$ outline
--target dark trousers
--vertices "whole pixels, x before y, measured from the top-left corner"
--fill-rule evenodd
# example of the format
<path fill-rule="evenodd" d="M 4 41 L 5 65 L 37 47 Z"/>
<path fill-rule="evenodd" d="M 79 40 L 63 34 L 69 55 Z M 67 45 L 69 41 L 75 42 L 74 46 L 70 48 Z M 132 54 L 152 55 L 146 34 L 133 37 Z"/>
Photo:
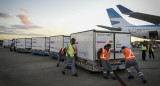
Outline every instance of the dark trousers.
<path fill-rule="evenodd" d="M 154 60 L 154 55 L 153 51 L 149 51 L 149 57 L 151 60 L 151 54 Z"/>
<path fill-rule="evenodd" d="M 133 76 L 133 75 L 130 68 L 133 66 L 134 66 L 134 67 L 138 73 L 140 77 L 142 80 L 146 80 L 144 76 L 143 71 L 142 73 L 137 62 L 135 59 L 133 59 L 126 62 L 126 69 L 129 74 L 129 76 Z"/>
<path fill-rule="evenodd" d="M 146 56 L 146 50 L 142 50 L 142 60 L 145 60 Z"/>
<path fill-rule="evenodd" d="M 103 76 L 105 76 L 106 78 L 107 74 L 107 68 L 110 72 L 110 74 L 113 79 L 115 76 L 114 72 L 113 71 L 109 61 L 101 60 L 101 62 L 103 69 Z"/>

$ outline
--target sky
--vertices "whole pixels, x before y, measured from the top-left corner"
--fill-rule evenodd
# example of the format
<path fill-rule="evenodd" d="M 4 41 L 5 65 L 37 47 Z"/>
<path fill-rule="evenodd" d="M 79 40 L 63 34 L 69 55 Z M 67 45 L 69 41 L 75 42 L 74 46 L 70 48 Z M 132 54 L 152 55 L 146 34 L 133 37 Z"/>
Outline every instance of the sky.
<path fill-rule="evenodd" d="M 159 7 L 160 0 L 0 0 L 0 39 L 24 38 L 38 37 L 42 37 L 46 36 L 46 37 L 58 35 L 69 35 L 72 33 L 84 31 L 94 29 L 103 30 L 103 29 L 96 26 L 96 25 L 100 25 L 111 26 L 106 10 L 108 8 L 113 8 L 130 23 L 136 25 L 143 25 L 152 24 L 147 22 L 132 18 L 122 14 L 121 13 L 116 6 L 116 5 L 120 4 L 134 11 L 144 13 L 160 16 L 160 12 Z M 132 37 L 132 41 L 140 40 L 144 40 L 143 39 Z"/>

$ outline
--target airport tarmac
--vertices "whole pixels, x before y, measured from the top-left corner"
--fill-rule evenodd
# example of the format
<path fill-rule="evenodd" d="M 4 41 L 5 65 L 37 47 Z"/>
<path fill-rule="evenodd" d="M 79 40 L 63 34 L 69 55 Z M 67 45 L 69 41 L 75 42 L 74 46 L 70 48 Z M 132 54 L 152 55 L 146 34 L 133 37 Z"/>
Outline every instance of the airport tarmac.
<path fill-rule="evenodd" d="M 0 48 L 0 86 L 106 86 L 155 86 L 160 86 L 160 49 L 156 49 L 155 52 L 155 60 L 149 60 L 149 56 L 147 51 L 147 61 L 142 61 L 141 58 L 141 49 L 139 48 L 134 48 L 132 49 L 136 57 L 140 67 L 142 71 L 147 79 L 148 83 L 144 84 L 140 79 L 137 73 L 133 67 L 132 71 L 133 73 L 135 78 L 132 80 L 128 80 L 128 73 L 125 71 L 115 71 L 116 74 L 118 78 L 117 80 L 108 79 L 108 80 L 103 79 L 102 74 L 103 73 L 91 73 L 81 68 L 77 67 L 77 71 L 79 75 L 79 77 L 75 77 L 71 76 L 71 70 L 66 70 L 66 75 L 62 75 L 61 72 L 62 67 L 63 69 L 63 63 L 62 61 L 60 67 L 56 68 L 56 59 L 52 59 L 51 57 L 47 56 L 31 55 L 33 54 L 27 53 L 21 53 L 13 52 L 9 51 L 9 49 Z"/>

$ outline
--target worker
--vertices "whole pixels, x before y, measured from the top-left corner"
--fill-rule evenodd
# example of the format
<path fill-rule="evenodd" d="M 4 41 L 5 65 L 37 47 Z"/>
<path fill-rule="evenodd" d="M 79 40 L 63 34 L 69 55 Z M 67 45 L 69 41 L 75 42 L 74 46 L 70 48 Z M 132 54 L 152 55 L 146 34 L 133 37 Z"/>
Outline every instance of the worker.
<path fill-rule="evenodd" d="M 148 47 L 149 53 L 149 57 L 151 60 L 151 54 L 154 60 L 154 50 L 152 45 L 151 43 Z"/>
<path fill-rule="evenodd" d="M 121 50 L 119 51 L 124 54 L 126 61 L 126 69 L 129 74 L 128 80 L 129 79 L 134 79 L 134 77 L 131 71 L 130 67 L 133 66 L 134 66 L 134 67 L 139 74 L 140 77 L 143 81 L 143 83 L 147 83 L 147 82 L 145 78 L 143 73 L 142 73 L 136 60 L 136 58 L 131 49 L 129 48 L 124 47 L 126 46 L 122 46 Z"/>
<path fill-rule="evenodd" d="M 77 57 L 77 48 L 75 46 L 75 50 L 74 54 L 75 60 Z M 71 63 L 69 63 L 69 66 L 68 64 L 67 69 L 71 69 Z"/>
<path fill-rule="evenodd" d="M 75 55 L 74 54 L 76 53 L 74 44 L 75 44 L 76 39 L 74 38 L 72 38 L 70 42 L 71 43 L 68 43 L 67 47 L 65 49 L 67 61 L 64 65 L 64 67 L 62 71 L 62 74 L 65 74 L 65 71 L 71 62 L 72 76 L 78 76 L 77 72 L 76 74 L 75 60 Z"/>
<path fill-rule="evenodd" d="M 146 58 L 146 54 L 147 46 L 145 42 L 145 40 L 144 40 L 141 47 L 142 49 L 142 60 L 145 61 L 147 60 L 144 58 Z"/>
<path fill-rule="evenodd" d="M 59 67 L 61 58 L 63 57 L 64 59 L 64 63 L 66 63 L 66 58 L 65 53 L 66 55 L 65 50 L 65 48 L 61 48 L 60 52 L 59 50 L 59 55 L 57 61 L 57 67 Z"/>
<path fill-rule="evenodd" d="M 108 79 L 107 74 L 107 68 L 109 71 L 112 79 L 116 80 L 115 75 L 110 64 L 109 59 L 111 53 L 109 53 L 114 51 L 110 50 L 111 44 L 108 44 L 104 46 L 105 47 L 100 48 L 98 52 L 97 51 L 97 56 L 101 62 L 103 69 L 103 77 L 104 79 Z"/>

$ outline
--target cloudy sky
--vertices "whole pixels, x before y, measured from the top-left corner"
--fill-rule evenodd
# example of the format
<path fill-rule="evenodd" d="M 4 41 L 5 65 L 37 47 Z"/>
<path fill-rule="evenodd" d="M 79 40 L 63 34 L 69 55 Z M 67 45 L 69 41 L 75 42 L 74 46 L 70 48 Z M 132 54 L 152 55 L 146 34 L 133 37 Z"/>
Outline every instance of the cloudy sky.
<path fill-rule="evenodd" d="M 94 29 L 98 29 L 102 30 L 102 29 L 95 26 L 96 25 L 102 25 L 111 26 L 106 10 L 108 8 L 113 8 L 120 14 L 129 22 L 136 25 L 142 25 L 151 24 L 146 22 L 128 17 L 128 16 L 121 14 L 116 5 L 120 4 L 134 11 L 139 12 L 160 16 L 160 12 L 159 7 L 160 0 L 0 0 L 0 39 L 7 39 L 18 38 L 40 36 L 47 36 L 64 35 L 68 35 L 71 33 L 79 32 L 81 31 Z M 132 37 L 132 40 L 141 40 L 138 38 Z"/>

